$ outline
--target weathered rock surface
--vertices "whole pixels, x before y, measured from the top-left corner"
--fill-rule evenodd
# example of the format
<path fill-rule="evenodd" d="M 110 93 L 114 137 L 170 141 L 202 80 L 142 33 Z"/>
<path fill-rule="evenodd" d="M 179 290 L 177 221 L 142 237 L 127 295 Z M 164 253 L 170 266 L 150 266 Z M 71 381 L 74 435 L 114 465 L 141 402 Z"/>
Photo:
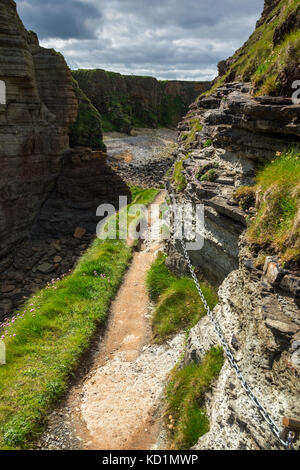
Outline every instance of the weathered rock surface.
<path fill-rule="evenodd" d="M 40 235 L 41 233 L 55 235 L 62 235 L 73 234 L 77 226 L 82 227 L 92 233 L 96 233 L 97 223 L 101 220 L 96 215 L 96 211 L 99 205 L 106 203 L 113 204 L 117 211 L 119 204 L 119 196 L 127 196 L 130 203 L 131 197 L 129 189 L 126 184 L 117 173 L 106 164 L 106 154 L 100 151 L 93 151 L 80 146 L 65 153 L 62 170 L 58 178 L 54 189 L 43 206 L 39 214 L 35 228 L 35 233 Z"/>
<path fill-rule="evenodd" d="M 234 193 L 239 186 L 252 184 L 257 166 L 273 158 L 276 152 L 285 150 L 289 145 L 298 145 L 300 138 L 300 108 L 293 105 L 289 98 L 253 97 L 248 83 L 231 83 L 216 90 L 211 96 L 202 98 L 192 105 L 188 114 L 180 125 L 178 160 L 182 160 L 186 189 L 176 195 L 179 202 L 204 203 L 205 215 L 205 225 L 202 231 L 204 246 L 202 250 L 190 252 L 193 265 L 203 273 L 205 277 L 220 285 L 219 294 L 219 303 L 214 312 L 224 332 L 225 337 L 235 355 L 244 377 L 257 397 L 280 429 L 283 416 L 299 418 L 299 406 L 300 346 L 299 273 L 286 271 L 280 267 L 277 258 L 268 257 L 263 270 L 256 268 L 255 255 L 247 248 L 242 235 L 246 227 L 247 218 L 254 216 L 255 208 L 243 210 L 235 200 Z M 216 383 L 206 395 L 206 408 L 210 421 L 210 431 L 199 440 L 195 449 L 283 449 L 280 444 L 252 405 L 229 363 L 227 360 Z M 200 361 L 208 350 L 219 342 L 209 318 L 205 316 L 189 334 L 185 358 L 186 363 Z M 178 244 L 169 244 L 167 265 L 177 272 L 184 273 L 188 270 Z M 193 130 L 195 119 L 203 126 L 189 141 L 186 137 Z M 207 172 L 214 170 L 212 181 L 208 181 Z M 174 192 L 177 187 L 170 182 L 170 191 Z M 299 449 L 299 439 L 294 446 Z"/>
<path fill-rule="evenodd" d="M 180 201 L 205 204 L 205 226 L 203 230 L 204 249 L 190 253 L 194 265 L 200 267 L 205 276 L 214 282 L 221 283 L 232 270 L 238 269 L 239 237 L 246 226 L 246 218 L 252 215 L 242 210 L 232 196 L 239 186 L 252 184 L 256 168 L 264 161 L 271 160 L 277 151 L 283 151 L 290 145 L 297 145 L 300 141 L 300 107 L 294 106 L 290 98 L 268 97 L 252 98 L 250 84 L 232 83 L 218 89 L 210 96 L 201 98 L 191 105 L 189 113 L 179 125 L 180 134 L 177 158 L 181 159 L 188 154 L 188 158 L 183 161 L 184 173 L 187 183 L 185 191 L 177 196 Z M 203 129 L 197 133 L 189 146 L 185 146 L 185 137 L 191 130 L 194 119 L 198 119 Z M 213 181 L 204 181 L 203 176 L 213 169 L 214 173 Z"/>
<path fill-rule="evenodd" d="M 215 308 L 214 313 L 222 327 L 227 341 L 234 353 L 244 377 L 261 403 L 268 411 L 280 430 L 283 416 L 299 417 L 299 392 L 300 312 L 293 300 L 284 296 L 277 292 L 266 292 L 261 279 L 261 273 L 254 270 L 250 271 L 244 267 L 241 259 L 241 268 L 233 272 L 226 278 L 219 291 L 219 305 Z M 196 449 L 248 449 L 282 449 L 279 442 L 272 434 L 267 425 L 248 398 L 228 361 L 226 361 L 217 382 L 206 396 L 206 407 L 211 425 L 209 433 L 203 436 L 196 445 Z M 200 361 L 208 350 L 219 343 L 209 318 L 205 316 L 190 333 L 186 351 L 185 362 Z"/>
<path fill-rule="evenodd" d="M 262 14 L 256 25 L 256 29 L 247 41 L 234 54 L 226 60 L 222 60 L 218 65 L 219 75 L 213 82 L 220 85 L 238 80 L 251 81 L 256 90 L 261 94 L 269 94 L 275 96 L 285 96 L 290 97 L 293 92 L 293 83 L 299 79 L 300 70 L 299 41 L 300 7 L 297 1 L 273 0 L 265 0 Z"/>
<path fill-rule="evenodd" d="M 80 87 L 109 124 L 109 130 L 115 130 L 128 133 L 137 124 L 146 127 L 171 126 L 175 127 L 187 111 L 189 105 L 202 93 L 210 88 L 210 82 L 195 82 L 173 81 L 161 82 L 151 77 L 128 76 L 97 69 L 99 70 L 77 70 L 72 72 Z"/>
<path fill-rule="evenodd" d="M 72 86 L 70 72 L 62 56 L 54 51 L 40 48 L 35 35 L 26 31 L 17 14 L 15 2 L 8 0 L 4 0 L 0 5 L 0 54 L 1 58 L 0 71 L 0 79 L 4 81 L 6 86 L 6 105 L 0 106 L 0 151 L 1 165 L 0 188 L 0 257 L 9 251 L 15 243 L 25 237 L 37 215 L 40 208 L 53 188 L 56 179 L 60 171 L 62 154 L 69 146 L 68 126 L 77 116 L 77 101 Z"/>
<path fill-rule="evenodd" d="M 97 222 L 96 208 L 104 202 L 116 204 L 119 194 L 131 196 L 128 187 L 106 164 L 99 113 L 74 83 L 71 73 L 62 55 L 52 50 L 40 47 L 38 39 L 34 33 L 26 31 L 16 11 L 16 3 L 12 0 L 3 0 L 0 4 L 0 80 L 5 83 L 5 104 L 0 104 L 0 274 L 1 285 L 0 319 L 19 304 L 31 293 L 49 281 L 53 275 L 66 273 L 74 264 L 79 254 L 80 241 L 72 238 L 77 225 L 89 231 L 88 241 L 95 234 Z M 55 262 L 54 256 L 61 248 L 61 244 L 49 248 L 52 238 L 71 239 L 70 249 L 62 243 L 64 257 L 62 262 Z M 72 127 L 72 144 L 90 144 L 96 151 L 81 146 L 70 150 L 69 139 L 69 128 L 72 123 L 81 124 L 83 119 L 85 125 L 80 134 Z M 16 288 L 8 290 L 8 286 L 14 286 L 16 281 Z"/>

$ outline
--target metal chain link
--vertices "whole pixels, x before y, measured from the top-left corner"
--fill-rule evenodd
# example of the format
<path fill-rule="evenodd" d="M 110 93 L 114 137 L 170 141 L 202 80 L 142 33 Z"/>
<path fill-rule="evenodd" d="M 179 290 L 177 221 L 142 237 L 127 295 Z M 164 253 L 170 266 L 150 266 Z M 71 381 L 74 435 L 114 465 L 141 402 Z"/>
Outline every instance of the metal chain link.
<path fill-rule="evenodd" d="M 185 243 L 182 238 L 180 241 L 183 251 L 186 260 L 192 277 L 204 307 L 211 321 L 223 347 L 228 360 L 234 370 L 246 393 L 261 415 L 268 425 L 274 435 L 287 450 L 291 450 L 293 449 L 290 438 L 286 442 L 281 438 L 281 434 L 280 430 L 269 414 L 252 391 L 250 387 L 244 378 L 242 373 L 237 363 L 225 338 L 221 327 L 218 321 L 210 309 L 208 305 L 193 268 L 191 260 L 188 254 Z M 176 202 L 174 194 L 172 194 L 171 199 Z"/>

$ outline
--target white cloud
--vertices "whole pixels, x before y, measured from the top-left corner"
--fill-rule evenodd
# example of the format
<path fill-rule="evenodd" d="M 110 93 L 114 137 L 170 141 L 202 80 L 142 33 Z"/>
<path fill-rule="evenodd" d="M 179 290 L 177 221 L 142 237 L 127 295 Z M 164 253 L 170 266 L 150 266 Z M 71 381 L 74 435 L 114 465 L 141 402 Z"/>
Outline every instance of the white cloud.
<path fill-rule="evenodd" d="M 27 28 L 36 30 L 44 47 L 52 47 L 63 53 L 71 68 L 101 68 L 127 74 L 151 75 L 161 79 L 182 79 L 201 80 L 212 79 L 216 74 L 216 66 L 218 61 L 231 55 L 248 37 L 253 30 L 263 6 L 263 0 L 207 0 L 64 0 L 29 0 L 17 0 L 18 9 Z"/>

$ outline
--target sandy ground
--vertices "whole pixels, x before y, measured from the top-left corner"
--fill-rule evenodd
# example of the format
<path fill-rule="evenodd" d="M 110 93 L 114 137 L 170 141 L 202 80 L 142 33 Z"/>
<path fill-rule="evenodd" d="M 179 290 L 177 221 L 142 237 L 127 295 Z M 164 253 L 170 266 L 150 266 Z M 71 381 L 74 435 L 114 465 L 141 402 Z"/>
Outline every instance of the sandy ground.
<path fill-rule="evenodd" d="M 49 426 L 38 445 L 40 449 L 70 449 L 121 450 L 152 449 L 161 448 L 166 445 L 161 438 L 162 418 L 162 396 L 168 375 L 176 363 L 183 348 L 184 335 L 179 335 L 170 342 L 160 346 L 151 344 L 151 306 L 145 285 L 146 275 L 161 246 L 161 241 L 146 240 L 135 254 L 116 298 L 112 304 L 109 323 L 103 338 L 99 336 L 99 341 L 95 348 L 93 359 L 87 370 L 83 371 L 78 383 L 73 386 L 67 398 L 60 408 L 54 412 L 50 418 Z M 160 194 L 154 203 L 162 203 L 165 197 L 164 192 Z M 158 221 L 152 220 L 152 225 Z"/>
<path fill-rule="evenodd" d="M 163 149 L 175 143 L 177 139 L 177 132 L 178 131 L 164 128 L 158 129 L 141 129 L 133 130 L 131 136 L 116 132 L 106 133 L 104 136 L 104 142 L 107 147 L 108 158 L 112 161 L 123 161 L 126 163 L 131 163 L 137 165 L 147 163 L 149 160 L 154 159 L 159 156 Z"/>

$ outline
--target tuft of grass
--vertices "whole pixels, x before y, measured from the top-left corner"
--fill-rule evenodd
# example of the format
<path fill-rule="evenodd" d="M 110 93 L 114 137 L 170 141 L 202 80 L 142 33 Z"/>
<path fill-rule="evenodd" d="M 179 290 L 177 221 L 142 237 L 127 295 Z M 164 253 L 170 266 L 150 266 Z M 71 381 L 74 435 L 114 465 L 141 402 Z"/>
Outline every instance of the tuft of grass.
<path fill-rule="evenodd" d="M 239 203 L 239 206 L 244 210 L 246 210 L 250 208 L 255 206 L 256 196 L 256 191 L 255 187 L 251 186 L 242 186 L 236 190 L 233 195 L 234 200 Z"/>
<path fill-rule="evenodd" d="M 211 139 L 207 139 L 204 143 L 204 145 L 203 143 L 204 148 L 210 147 L 213 143 Z"/>
<path fill-rule="evenodd" d="M 267 164 L 257 175 L 255 189 L 257 193 L 259 208 L 256 216 L 251 223 L 247 233 L 248 240 L 253 244 L 259 247 L 277 254 L 281 259 L 282 263 L 287 264 L 299 263 L 300 259 L 300 214 L 299 210 L 300 204 L 300 151 L 297 149 L 292 149 L 279 155 L 273 162 Z"/>
<path fill-rule="evenodd" d="M 187 132 L 182 133 L 181 138 L 182 141 L 184 141 L 184 146 L 187 151 L 194 142 L 195 142 L 197 133 L 202 131 L 203 127 L 199 120 L 199 118 L 191 118 L 189 122 L 190 130 Z"/>
<path fill-rule="evenodd" d="M 224 361 L 223 351 L 221 347 L 210 349 L 200 364 L 192 363 L 182 368 L 176 367 L 172 372 L 166 395 L 167 403 L 166 421 L 169 432 L 169 440 L 172 449 L 184 450 L 189 449 L 197 443 L 198 439 L 209 431 L 209 421 L 204 406 L 204 398 L 211 385 L 217 378 L 222 368 Z"/>
<path fill-rule="evenodd" d="M 172 177 L 173 181 L 175 184 L 175 188 L 177 192 L 181 192 L 185 190 L 187 183 L 184 173 L 183 160 L 180 160 L 175 163 Z"/>
<path fill-rule="evenodd" d="M 103 240 L 96 239 L 79 261 L 73 272 L 63 279 L 54 282 L 34 295 L 27 303 L 14 323 L 9 327 L 5 342 L 7 353 L 7 364 L 0 367 L 0 449 L 28 449 L 32 442 L 38 438 L 43 429 L 47 419 L 47 415 L 58 399 L 67 391 L 70 378 L 80 363 L 83 353 L 87 351 L 98 327 L 105 324 L 111 303 L 118 289 L 131 258 L 132 250 L 123 240 Z M 140 203 L 148 204 L 158 191 L 146 191 L 135 189 L 135 194 Z"/>
<path fill-rule="evenodd" d="M 183 329 L 187 329 L 193 327 L 206 313 L 205 309 L 201 301 L 193 280 L 188 277 L 177 277 L 169 271 L 165 265 L 165 255 L 160 254 L 152 266 L 147 277 L 147 285 L 151 299 L 157 302 L 152 319 L 152 323 L 153 337 L 155 342 L 160 343 Z M 214 308 L 218 301 L 216 290 L 207 283 L 202 282 L 201 286 L 210 308 Z"/>
<path fill-rule="evenodd" d="M 218 175 L 217 174 L 216 170 L 212 169 L 211 169 L 205 173 L 205 174 L 201 176 L 200 181 L 204 181 L 213 182 L 216 180 Z"/>
<path fill-rule="evenodd" d="M 165 264 L 166 257 L 163 253 L 159 253 L 155 261 L 148 272 L 146 282 L 147 287 L 151 300 L 156 302 L 162 293 L 169 288 L 176 279 L 175 275 L 169 271 Z"/>

